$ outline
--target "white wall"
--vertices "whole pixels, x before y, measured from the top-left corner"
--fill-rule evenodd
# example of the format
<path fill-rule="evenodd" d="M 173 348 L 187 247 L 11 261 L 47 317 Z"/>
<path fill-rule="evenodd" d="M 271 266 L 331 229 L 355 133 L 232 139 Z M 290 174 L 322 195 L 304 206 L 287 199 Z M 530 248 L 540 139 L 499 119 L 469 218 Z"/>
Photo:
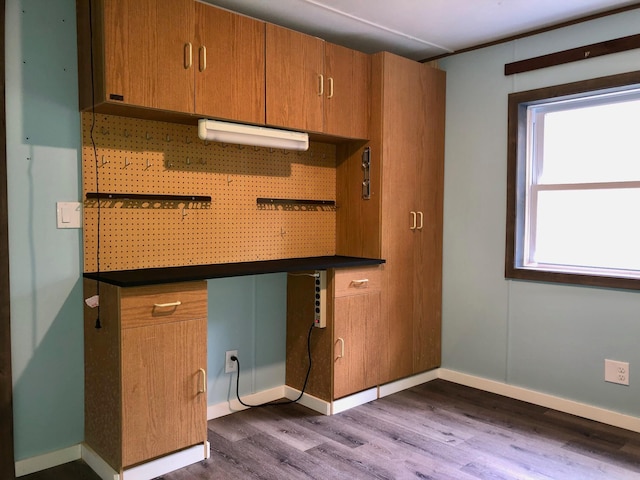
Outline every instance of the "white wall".
<path fill-rule="evenodd" d="M 639 33 L 640 9 L 624 13 L 443 59 L 440 66 L 447 71 L 447 103 L 444 228 L 443 329 L 443 367 L 640 417 L 640 377 L 633 374 L 640 371 L 640 292 L 505 280 L 504 272 L 507 136 L 507 97 L 509 93 L 630 71 L 640 70 L 640 49 L 511 76 L 504 76 L 504 64 L 562 50 Z M 604 383 L 604 358 L 630 361 L 630 387 Z"/>

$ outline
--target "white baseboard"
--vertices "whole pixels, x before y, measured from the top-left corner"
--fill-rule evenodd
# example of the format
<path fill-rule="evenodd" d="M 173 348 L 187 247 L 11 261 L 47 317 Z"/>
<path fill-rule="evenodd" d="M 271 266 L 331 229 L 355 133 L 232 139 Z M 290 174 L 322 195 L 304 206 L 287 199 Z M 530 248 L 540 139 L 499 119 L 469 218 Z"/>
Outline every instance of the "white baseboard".
<path fill-rule="evenodd" d="M 409 377 L 382 385 L 379 388 L 379 398 L 387 396 L 427 382 L 438 378 L 438 374 L 439 368 Z"/>
<path fill-rule="evenodd" d="M 93 471 L 103 480 L 120 480 L 119 472 L 116 471 L 87 445 L 83 443 L 82 446 L 82 458 Z"/>
<path fill-rule="evenodd" d="M 595 421 L 640 433 L 640 418 L 578 402 L 528 389 L 470 375 L 452 370 L 441 368 L 438 371 L 438 378 L 471 387 L 549 408 Z"/>
<path fill-rule="evenodd" d="M 286 389 L 284 385 L 277 387 L 241 397 L 243 402 L 250 405 L 256 405 L 273 401 L 283 398 L 286 398 Z M 249 408 L 244 406 L 235 398 L 231 400 L 220 403 L 207 406 L 207 419 L 210 420 L 224 416 Z"/>
<path fill-rule="evenodd" d="M 79 444 L 59 450 L 18 461 L 15 464 L 16 477 L 24 476 L 33 473 L 50 468 L 52 468 L 81 458 L 81 446 Z"/>
<path fill-rule="evenodd" d="M 334 401 L 332 404 L 332 414 L 337 414 L 357 406 L 365 404 L 378 398 L 378 388 L 375 387 L 368 390 L 362 391 Z"/>
<path fill-rule="evenodd" d="M 87 445 L 82 444 L 82 458 L 97 475 L 103 480 L 150 480 L 171 472 L 206 459 L 210 457 L 210 443 L 207 441 L 202 444 L 196 445 L 172 454 L 167 455 L 134 467 L 129 468 L 124 470 L 121 475 L 117 472 Z"/>
<path fill-rule="evenodd" d="M 298 402 L 300 404 L 315 411 L 324 415 L 331 415 L 331 403 L 320 399 L 308 394 L 306 392 Z M 301 392 L 298 390 L 291 387 L 285 385 L 285 394 L 286 398 L 293 400 L 298 398 Z"/>
<path fill-rule="evenodd" d="M 168 473 L 206 459 L 210 457 L 210 446 L 208 440 L 204 444 L 200 444 L 137 466 L 124 470 L 122 474 L 122 480 L 151 480 Z"/>

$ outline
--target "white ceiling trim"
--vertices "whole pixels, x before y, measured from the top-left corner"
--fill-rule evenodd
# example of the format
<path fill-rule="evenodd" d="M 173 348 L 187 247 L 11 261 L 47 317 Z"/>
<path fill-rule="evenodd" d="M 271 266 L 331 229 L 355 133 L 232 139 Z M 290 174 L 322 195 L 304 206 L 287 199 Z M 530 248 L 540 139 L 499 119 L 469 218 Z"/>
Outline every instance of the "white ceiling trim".
<path fill-rule="evenodd" d="M 425 40 L 393 29 L 348 13 L 314 0 L 301 0 L 307 3 L 358 22 L 367 25 L 403 38 L 409 39 L 418 43 L 439 49 L 453 54 L 455 50 Z"/>

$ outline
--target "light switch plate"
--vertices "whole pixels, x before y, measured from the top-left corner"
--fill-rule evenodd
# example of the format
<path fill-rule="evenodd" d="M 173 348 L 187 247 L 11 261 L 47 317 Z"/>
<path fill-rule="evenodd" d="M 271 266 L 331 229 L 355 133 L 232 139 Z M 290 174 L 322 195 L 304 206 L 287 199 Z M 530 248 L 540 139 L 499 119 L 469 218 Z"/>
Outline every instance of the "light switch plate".
<path fill-rule="evenodd" d="M 82 224 L 82 204 L 79 202 L 57 202 L 57 228 L 81 228 Z"/>

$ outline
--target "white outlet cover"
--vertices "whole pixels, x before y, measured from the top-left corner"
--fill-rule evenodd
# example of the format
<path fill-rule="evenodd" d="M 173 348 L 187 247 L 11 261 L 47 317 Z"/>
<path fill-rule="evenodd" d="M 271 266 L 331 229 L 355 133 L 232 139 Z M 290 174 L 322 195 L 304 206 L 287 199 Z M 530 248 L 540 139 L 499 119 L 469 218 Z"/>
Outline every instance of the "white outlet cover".
<path fill-rule="evenodd" d="M 234 350 L 230 351 L 226 351 L 225 354 L 225 373 L 232 373 L 237 371 L 237 362 L 230 360 L 231 355 L 232 356 L 236 356 L 237 358 L 238 352 L 237 350 Z"/>
<path fill-rule="evenodd" d="M 606 359 L 605 360 L 605 381 L 608 382 L 625 385 L 629 385 L 629 362 L 624 362 Z"/>

